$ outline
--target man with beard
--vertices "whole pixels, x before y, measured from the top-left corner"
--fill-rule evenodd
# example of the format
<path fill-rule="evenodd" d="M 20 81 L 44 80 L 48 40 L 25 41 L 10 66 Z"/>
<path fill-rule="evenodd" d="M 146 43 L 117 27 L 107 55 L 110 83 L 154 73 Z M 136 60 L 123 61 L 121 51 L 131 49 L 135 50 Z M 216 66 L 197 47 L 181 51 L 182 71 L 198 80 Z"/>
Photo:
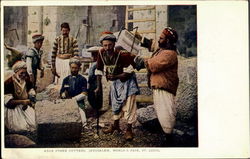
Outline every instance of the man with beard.
<path fill-rule="evenodd" d="M 35 95 L 35 91 L 34 91 L 32 82 L 30 80 L 29 76 L 27 72 L 27 67 L 25 62 L 23 61 L 17 61 L 13 66 L 12 68 L 14 72 L 14 74 L 4 82 L 4 111 L 5 125 L 9 132 L 18 132 L 33 131 L 36 129 L 35 116 L 35 112 L 33 108 L 30 106 L 32 106 L 32 102 L 30 99 L 31 95 L 33 98 Z"/>
<path fill-rule="evenodd" d="M 69 24 L 67 23 L 62 23 L 61 26 L 61 35 L 56 38 L 54 44 L 53 43 L 52 60 L 52 72 L 55 76 L 55 84 L 62 84 L 62 80 L 67 76 L 70 74 L 70 69 L 68 64 L 70 58 L 75 56 L 79 56 L 79 52 L 78 47 L 77 40 L 73 37 L 69 35 L 70 29 Z"/>
<path fill-rule="evenodd" d="M 84 110 L 85 106 L 84 99 L 86 98 L 87 92 L 87 80 L 82 75 L 78 74 L 81 64 L 79 60 L 75 58 L 71 58 L 69 64 L 71 72 L 71 75 L 70 75 L 63 79 L 63 81 L 62 86 L 60 91 L 60 95 L 62 99 L 71 98 L 76 100 L 78 104 L 83 126 L 87 125 L 86 124 L 86 116 Z"/>
<path fill-rule="evenodd" d="M 178 62 L 176 48 L 176 43 L 178 39 L 177 32 L 173 29 L 168 27 L 163 30 L 161 34 L 158 42 L 160 47 L 153 53 L 151 58 L 147 59 L 144 59 L 138 56 L 135 58 L 136 68 L 138 69 L 147 67 L 148 75 L 149 79 L 148 80 L 149 87 L 153 88 L 153 95 L 154 105 L 159 121 L 164 132 L 166 136 L 167 144 L 166 146 L 172 144 L 172 131 L 174 127 L 176 118 L 176 110 L 175 97 L 177 89 L 179 82 L 178 73 L 177 75 L 178 66 Z"/>
<path fill-rule="evenodd" d="M 127 52 L 121 51 L 114 49 L 116 40 L 116 37 L 110 32 L 104 32 L 100 38 L 100 42 L 102 45 L 102 47 L 99 51 L 97 62 L 97 68 L 95 72 L 97 76 L 97 88 L 95 91 L 97 95 L 101 89 L 101 79 L 102 75 L 105 75 L 107 80 L 111 82 L 110 95 L 113 114 L 114 124 L 108 128 L 103 130 L 104 133 L 112 133 L 116 130 L 120 131 L 119 124 L 120 117 L 124 117 L 127 123 L 127 127 L 126 132 L 124 136 L 126 140 L 133 140 L 132 125 L 136 120 L 136 101 L 135 96 L 139 93 L 139 89 L 137 83 L 135 74 L 133 70 L 134 65 L 135 65 L 133 60 L 135 56 Z"/>

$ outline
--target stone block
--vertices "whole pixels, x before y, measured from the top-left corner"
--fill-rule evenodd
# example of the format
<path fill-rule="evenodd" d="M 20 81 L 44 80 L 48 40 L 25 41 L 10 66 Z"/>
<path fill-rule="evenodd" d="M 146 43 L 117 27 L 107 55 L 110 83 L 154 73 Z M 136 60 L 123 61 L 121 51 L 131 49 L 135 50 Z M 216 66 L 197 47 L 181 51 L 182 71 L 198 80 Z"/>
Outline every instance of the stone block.
<path fill-rule="evenodd" d="M 75 140 L 79 139 L 81 134 L 82 128 L 81 118 L 80 115 L 77 102 L 72 99 L 68 99 L 64 100 L 60 99 L 58 100 L 53 101 L 55 102 L 47 101 L 49 100 L 38 101 L 35 106 L 36 117 L 37 127 L 37 133 L 38 141 L 41 142 L 66 141 L 67 140 Z"/>

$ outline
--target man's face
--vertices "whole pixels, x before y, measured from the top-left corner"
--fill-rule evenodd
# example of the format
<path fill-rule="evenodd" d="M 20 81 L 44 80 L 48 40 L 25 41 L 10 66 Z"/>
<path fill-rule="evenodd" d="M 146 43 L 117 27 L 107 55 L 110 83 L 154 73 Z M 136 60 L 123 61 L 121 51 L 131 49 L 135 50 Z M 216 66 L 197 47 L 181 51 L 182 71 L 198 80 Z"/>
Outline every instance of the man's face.
<path fill-rule="evenodd" d="M 61 33 L 64 37 L 68 37 L 70 30 L 67 28 L 63 28 L 61 29 Z"/>
<path fill-rule="evenodd" d="M 97 61 L 98 53 L 98 51 L 90 53 L 92 54 L 92 57 L 94 62 Z"/>
<path fill-rule="evenodd" d="M 26 70 L 27 71 L 26 69 L 20 69 L 17 73 L 16 71 L 17 76 L 22 80 L 25 80 L 27 74 Z"/>
<path fill-rule="evenodd" d="M 115 44 L 115 42 L 108 40 L 104 40 L 102 41 L 102 45 L 104 49 L 104 50 L 110 53 L 111 52 L 113 52 Z"/>
<path fill-rule="evenodd" d="M 73 63 L 70 65 L 71 73 L 71 75 L 76 76 L 78 73 L 80 69 L 80 68 L 77 64 Z"/>
<path fill-rule="evenodd" d="M 165 34 L 161 33 L 160 38 L 159 36 L 158 44 L 160 48 L 162 48 L 166 46 L 167 42 Z"/>
<path fill-rule="evenodd" d="M 34 43 L 34 47 L 38 49 L 40 49 L 42 47 L 43 41 L 37 41 Z"/>

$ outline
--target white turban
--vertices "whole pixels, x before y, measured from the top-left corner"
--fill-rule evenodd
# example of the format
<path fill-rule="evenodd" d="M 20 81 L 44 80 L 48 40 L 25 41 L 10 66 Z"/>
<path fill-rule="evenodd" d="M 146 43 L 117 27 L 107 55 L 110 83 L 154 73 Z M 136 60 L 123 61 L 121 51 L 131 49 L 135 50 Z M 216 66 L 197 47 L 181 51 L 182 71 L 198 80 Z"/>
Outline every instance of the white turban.
<path fill-rule="evenodd" d="M 43 41 L 44 40 L 44 36 L 43 36 L 40 34 L 35 34 L 37 35 L 33 35 L 32 38 L 33 43 L 37 42 L 38 41 Z"/>
<path fill-rule="evenodd" d="M 81 64 L 81 63 L 79 59 L 75 58 L 71 58 L 69 62 L 69 65 L 73 64 L 71 63 L 77 64 L 80 68 Z"/>
<path fill-rule="evenodd" d="M 27 66 L 25 62 L 23 61 L 17 61 L 12 67 L 12 69 L 15 73 L 19 71 L 21 69 L 27 69 Z"/>
<path fill-rule="evenodd" d="M 116 42 L 116 36 L 111 32 L 103 32 L 99 40 L 101 44 L 103 40 L 109 40 L 115 42 Z"/>
<path fill-rule="evenodd" d="M 99 46 L 94 46 L 89 48 L 86 50 L 89 52 L 98 52 L 101 47 Z"/>

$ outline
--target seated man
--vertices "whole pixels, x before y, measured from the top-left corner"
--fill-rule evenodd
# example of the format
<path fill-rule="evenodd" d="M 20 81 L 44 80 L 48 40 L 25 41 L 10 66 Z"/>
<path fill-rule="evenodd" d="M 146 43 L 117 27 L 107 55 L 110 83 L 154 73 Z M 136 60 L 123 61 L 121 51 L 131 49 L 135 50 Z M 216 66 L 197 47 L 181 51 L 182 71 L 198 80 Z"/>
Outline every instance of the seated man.
<path fill-rule="evenodd" d="M 78 74 L 81 64 L 79 60 L 75 58 L 72 58 L 69 63 L 71 72 L 71 75 L 68 76 L 63 79 L 63 81 L 62 86 L 60 91 L 60 95 L 62 99 L 69 98 L 71 98 L 76 100 L 78 104 L 83 126 L 87 125 L 86 124 L 86 116 L 84 111 L 83 111 L 85 106 L 84 99 L 86 97 L 87 93 L 87 81 L 82 75 Z"/>
<path fill-rule="evenodd" d="M 35 113 L 33 108 L 31 107 L 32 103 L 32 98 L 33 100 L 35 96 L 35 92 L 32 86 L 33 86 L 30 80 L 29 76 L 27 72 L 27 68 L 26 63 L 22 61 L 19 61 L 14 64 L 12 68 L 14 72 L 14 74 L 4 82 L 4 106 L 5 104 L 4 110 L 5 126 L 8 130 L 9 132 L 13 132 L 34 131 L 36 128 L 35 117 Z"/>

